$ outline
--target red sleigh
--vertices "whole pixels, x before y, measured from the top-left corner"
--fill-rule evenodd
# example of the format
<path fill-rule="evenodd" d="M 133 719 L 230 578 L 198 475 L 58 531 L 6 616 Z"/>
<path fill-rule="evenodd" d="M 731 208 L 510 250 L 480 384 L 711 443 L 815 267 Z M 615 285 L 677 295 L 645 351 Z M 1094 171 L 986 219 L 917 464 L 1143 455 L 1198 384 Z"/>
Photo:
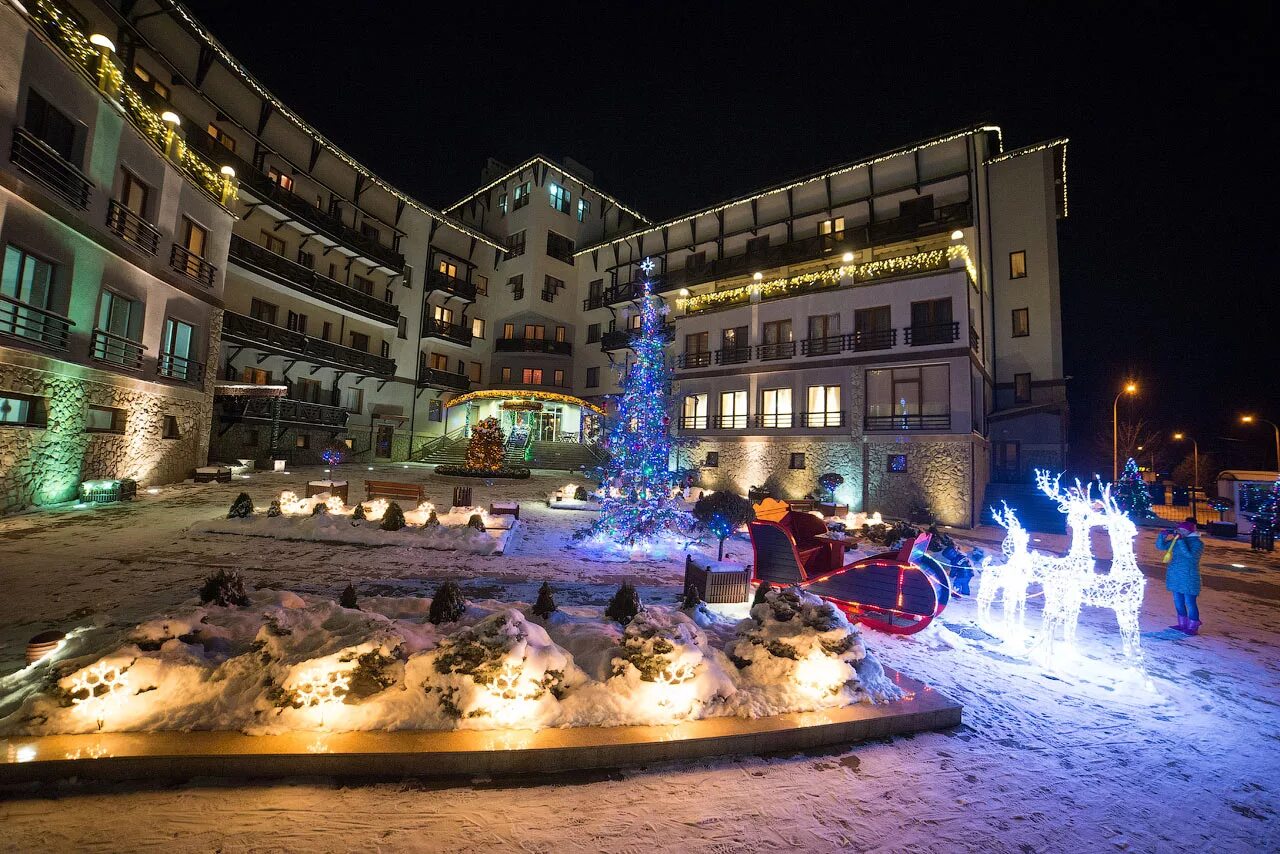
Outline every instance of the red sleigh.
<path fill-rule="evenodd" d="M 945 569 L 927 551 L 930 535 L 925 533 L 895 550 L 842 565 L 843 545 L 826 537 L 826 526 L 812 514 L 790 512 L 779 522 L 759 521 L 749 524 L 754 553 L 754 581 L 783 586 L 796 585 L 835 604 L 869 627 L 896 634 L 911 634 L 921 630 L 943 611 L 949 599 L 950 589 Z"/>

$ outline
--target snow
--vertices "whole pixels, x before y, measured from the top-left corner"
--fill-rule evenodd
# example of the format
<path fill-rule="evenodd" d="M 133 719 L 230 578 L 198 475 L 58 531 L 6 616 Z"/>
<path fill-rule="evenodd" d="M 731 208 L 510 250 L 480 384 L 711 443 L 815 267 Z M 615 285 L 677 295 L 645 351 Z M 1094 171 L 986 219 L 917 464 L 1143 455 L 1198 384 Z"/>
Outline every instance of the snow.
<path fill-rule="evenodd" d="M 1138 560 L 1149 580 L 1141 620 L 1149 689 L 1126 667 L 1112 613 L 1086 607 L 1079 624 L 1080 659 L 1049 675 L 981 629 L 972 600 L 956 601 L 928 630 L 903 638 L 865 631 L 862 641 L 884 661 L 965 703 L 965 724 L 954 730 L 795 755 L 681 763 L 641 769 L 542 777 L 535 780 L 342 784 L 313 779 L 249 785 L 200 780 L 184 784 L 68 785 L 3 792 L 0 815 L 6 846 L 15 850 L 395 850 L 592 852 L 685 849 L 691 851 L 827 851 L 1278 850 L 1280 669 L 1273 650 L 1280 641 L 1280 555 L 1256 555 L 1245 544 L 1206 539 L 1202 635 L 1191 639 L 1166 628 L 1174 619 L 1152 531 L 1139 531 Z M 7 592 L 0 604 L 0 674 L 20 670 L 26 639 L 47 628 L 67 630 L 69 648 L 96 631 L 134 631 L 172 645 L 162 654 L 182 663 L 186 624 L 151 625 L 151 615 L 178 616 L 204 576 L 218 567 L 238 569 L 271 610 L 307 613 L 297 602 L 332 601 L 348 582 L 356 582 L 362 608 L 405 627 L 423 624 L 428 598 L 442 578 L 457 578 L 473 607 L 497 614 L 504 603 L 533 601 L 541 581 L 551 581 L 563 613 L 546 624 L 546 634 L 594 681 L 610 670 L 620 630 L 594 618 L 623 579 L 636 583 L 646 603 L 672 607 L 679 598 L 684 555 L 602 563 L 589 550 L 565 548 L 571 531 L 587 523 L 590 513 L 550 510 L 541 499 L 561 485 L 564 473 L 475 488 L 475 501 L 520 500 L 522 534 L 513 554 L 480 555 L 392 546 L 380 548 L 186 532 L 189 526 L 224 516 L 237 491 L 247 490 L 259 506 L 323 473 L 314 471 L 256 472 L 232 484 L 180 484 L 125 504 L 51 510 L 0 519 L 0 570 Z M 380 467 L 368 477 L 424 482 L 436 503 L 446 506 L 453 482 L 400 465 Z M 1003 531 L 951 532 L 966 551 L 973 543 L 996 555 Z M 297 663 L 340 653 L 346 627 L 333 645 L 298 652 Z M 750 562 L 750 544 L 738 536 L 728 541 L 726 561 Z M 1037 533 L 1034 549 L 1063 551 L 1063 538 Z M 424 653 L 435 638 L 424 628 L 407 639 Z M 1028 601 L 1027 627 L 1038 630 L 1041 599 Z M 334 475 L 357 481 L 365 473 L 341 466 Z M 693 546 L 695 555 L 715 557 L 712 542 Z"/>

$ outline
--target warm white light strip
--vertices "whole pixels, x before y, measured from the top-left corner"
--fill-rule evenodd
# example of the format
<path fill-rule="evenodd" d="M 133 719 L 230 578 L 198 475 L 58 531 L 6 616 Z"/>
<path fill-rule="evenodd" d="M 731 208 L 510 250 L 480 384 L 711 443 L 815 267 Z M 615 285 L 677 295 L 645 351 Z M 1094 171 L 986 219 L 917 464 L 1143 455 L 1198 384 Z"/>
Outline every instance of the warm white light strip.
<path fill-rule="evenodd" d="M 1067 163 L 1067 150 L 1069 138 L 1063 137 L 1006 153 L 986 160 L 987 164 L 992 164 L 1022 156 L 1040 152 L 1060 145 L 1063 149 L 1061 167 L 1063 218 L 1068 217 Z"/>
<path fill-rule="evenodd" d="M 536 164 L 541 163 L 558 172 L 564 177 L 571 178 L 588 190 L 597 194 L 617 207 L 647 224 L 652 222 L 649 218 L 628 207 L 615 198 L 605 193 L 587 181 L 541 155 L 535 155 L 524 163 L 479 189 L 444 209 L 446 214 L 462 206 L 476 197 L 481 195 L 510 180 Z"/>

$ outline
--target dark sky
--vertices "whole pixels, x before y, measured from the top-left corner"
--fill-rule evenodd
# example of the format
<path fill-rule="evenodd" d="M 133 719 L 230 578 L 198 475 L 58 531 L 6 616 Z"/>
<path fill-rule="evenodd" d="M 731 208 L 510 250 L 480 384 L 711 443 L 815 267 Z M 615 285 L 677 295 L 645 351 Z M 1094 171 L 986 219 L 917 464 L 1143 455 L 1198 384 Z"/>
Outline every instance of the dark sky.
<path fill-rule="evenodd" d="M 1274 328 L 1280 313 L 1276 295 L 1274 137 L 1264 127 L 1275 106 L 1267 41 L 1277 26 L 1272 5 L 1178 4 L 881 4 L 888 10 L 866 11 L 870 4 L 643 3 L 559 3 L 502 5 L 284 0 L 254 4 L 191 0 L 194 12 L 276 94 L 349 152 L 426 203 L 445 206 L 475 187 L 487 156 L 512 164 L 533 153 L 573 157 L 594 170 L 598 185 L 655 219 L 981 120 L 1002 125 L 1007 148 L 1068 135 L 1071 218 L 1060 225 L 1063 326 L 1074 444 L 1083 467 L 1099 430 L 1109 430 L 1111 399 L 1124 376 L 1135 376 L 1143 389 L 1131 411 L 1165 434 L 1184 429 L 1236 466 L 1273 466 L 1271 428 L 1241 428 L 1234 419 L 1243 408 L 1280 422 Z"/>

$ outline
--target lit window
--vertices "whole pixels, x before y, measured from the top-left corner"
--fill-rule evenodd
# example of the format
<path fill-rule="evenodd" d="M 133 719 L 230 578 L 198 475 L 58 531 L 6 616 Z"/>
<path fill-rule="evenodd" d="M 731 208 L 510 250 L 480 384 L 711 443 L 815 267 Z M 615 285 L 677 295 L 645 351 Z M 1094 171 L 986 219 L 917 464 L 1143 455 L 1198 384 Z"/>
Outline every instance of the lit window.
<path fill-rule="evenodd" d="M 833 235 L 837 239 L 841 238 L 845 229 L 845 217 L 834 217 L 834 218 L 821 221 L 819 224 L 819 234 L 825 236 Z"/>
<path fill-rule="evenodd" d="M 549 203 L 552 208 L 562 213 L 569 213 L 570 208 L 571 194 L 567 189 L 556 183 L 553 182 L 548 184 L 549 198 Z"/>
<path fill-rule="evenodd" d="M 472 332 L 473 338 L 480 339 L 484 339 L 485 335 L 485 320 L 482 318 L 472 318 Z"/>
<path fill-rule="evenodd" d="M 511 381 L 512 373 L 512 369 L 509 367 L 502 367 L 500 373 L 502 382 L 506 383 Z"/>
<path fill-rule="evenodd" d="M 236 140 L 227 134 L 215 125 L 211 123 L 207 128 L 207 134 L 229 151 L 234 153 L 236 149 Z"/>
<path fill-rule="evenodd" d="M 275 184 L 284 190 L 292 192 L 294 184 L 293 178 L 280 171 L 273 167 L 268 169 L 268 178 Z"/>
<path fill-rule="evenodd" d="M 498 207 L 500 214 L 504 215 L 508 213 L 508 198 L 506 193 L 501 193 L 498 198 Z"/>
<path fill-rule="evenodd" d="M 719 400 L 720 405 L 718 426 L 722 428 L 742 429 L 747 426 L 747 399 L 745 391 L 727 391 L 721 393 Z"/>
<path fill-rule="evenodd" d="M 43 426 L 46 422 L 45 408 L 43 399 L 9 392 L 0 392 L 0 425 L 19 426 Z"/>
<path fill-rule="evenodd" d="M 522 370 L 522 384 L 542 385 L 543 373 L 542 369 L 526 368 Z"/>
<path fill-rule="evenodd" d="M 564 379 L 565 379 L 564 369 L 556 369 L 553 374 L 553 385 L 557 387 L 565 387 Z"/>
<path fill-rule="evenodd" d="M 524 182 L 523 184 L 517 185 L 514 189 L 514 197 L 512 206 L 512 210 L 517 210 L 523 207 L 529 203 L 531 187 L 531 182 Z"/>
<path fill-rule="evenodd" d="M 1029 336 L 1029 308 L 1020 308 L 1012 310 L 1012 337 L 1024 337 Z"/>
<path fill-rule="evenodd" d="M 474 283 L 477 295 L 488 295 L 488 277 L 478 274 L 474 276 Z"/>
<path fill-rule="evenodd" d="M 1018 251 L 1010 253 L 1010 279 L 1016 279 L 1023 278 L 1027 276 L 1026 263 L 1026 255 L 1025 251 Z"/>
<path fill-rule="evenodd" d="M 760 426 L 764 428 L 788 428 L 792 426 L 792 389 L 788 388 L 763 389 L 760 422 Z"/>
<path fill-rule="evenodd" d="M 125 433 L 126 412 L 122 409 L 91 405 L 87 408 L 85 432 L 104 433 Z"/>
<path fill-rule="evenodd" d="M 585 199 L 580 198 L 577 203 L 577 220 L 584 223 L 590 210 L 590 203 Z"/>
<path fill-rule="evenodd" d="M 840 407 L 840 385 L 824 385 L 822 386 L 810 386 L 807 390 L 807 412 L 805 418 L 804 426 L 811 427 L 836 427 L 841 426 L 842 418 Z"/>

